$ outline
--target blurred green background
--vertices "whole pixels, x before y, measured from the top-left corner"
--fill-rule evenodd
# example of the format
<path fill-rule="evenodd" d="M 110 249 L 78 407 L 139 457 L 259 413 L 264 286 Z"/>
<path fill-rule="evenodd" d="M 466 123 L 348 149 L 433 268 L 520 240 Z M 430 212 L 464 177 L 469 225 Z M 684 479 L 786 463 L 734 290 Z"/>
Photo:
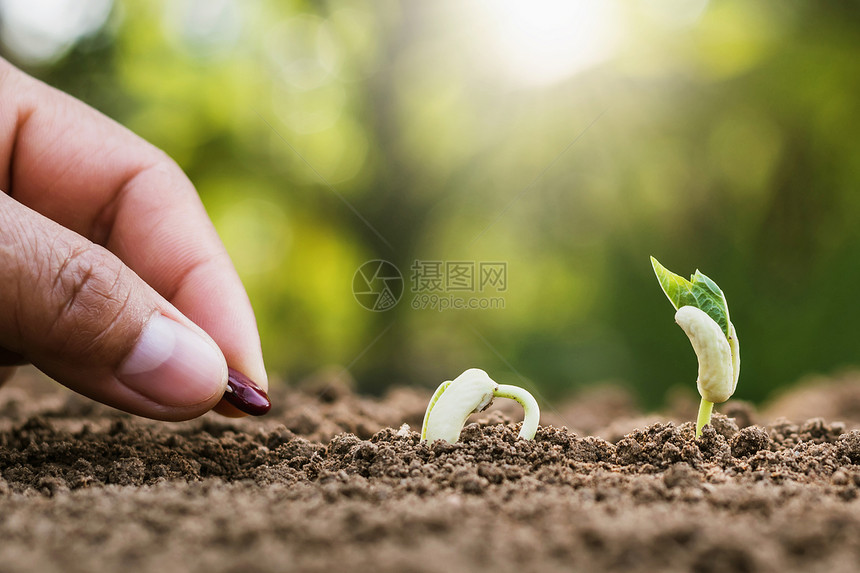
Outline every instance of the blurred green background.
<path fill-rule="evenodd" d="M 694 387 L 696 359 L 651 271 L 649 254 L 683 276 L 699 268 L 723 287 L 741 341 L 742 373 L 736 397 L 757 401 L 811 373 L 828 373 L 856 363 L 860 357 L 860 193 L 860 34 L 860 11 L 854 3 L 776 1 L 638 0 L 365 2 L 25 0 L 0 0 L 1 53 L 26 71 L 94 106 L 168 152 L 191 177 L 237 266 L 256 310 L 269 370 L 293 382 L 329 364 L 348 368 L 362 391 L 377 392 L 394 383 L 433 386 L 471 366 L 483 367 L 499 381 L 533 385 L 550 400 L 608 380 L 631 386 L 646 406 L 658 406 L 673 386 Z M 414 260 L 507 262 L 503 309 L 437 311 L 411 307 L 410 270 Z M 370 259 L 385 259 L 400 267 L 406 282 L 404 297 L 392 310 L 370 313 L 351 294 L 355 269 Z"/>

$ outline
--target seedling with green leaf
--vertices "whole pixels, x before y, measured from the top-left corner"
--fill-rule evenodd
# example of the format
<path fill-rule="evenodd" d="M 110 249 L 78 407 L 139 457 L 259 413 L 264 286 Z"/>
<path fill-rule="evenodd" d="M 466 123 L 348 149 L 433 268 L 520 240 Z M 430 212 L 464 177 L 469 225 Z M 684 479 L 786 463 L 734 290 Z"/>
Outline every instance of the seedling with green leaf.
<path fill-rule="evenodd" d="M 674 318 L 688 336 L 699 361 L 697 385 L 701 398 L 696 428 L 696 437 L 701 436 L 702 428 L 710 422 L 714 404 L 724 402 L 734 393 L 738 380 L 740 364 L 738 338 L 734 327 L 730 320 L 727 304 L 722 290 L 709 278 L 697 270 L 689 281 L 667 270 L 655 258 L 651 257 L 652 266 L 663 290 L 677 311 Z"/>
<path fill-rule="evenodd" d="M 452 381 L 443 382 L 434 393 L 428 405 L 422 427 L 421 440 L 431 443 L 436 440 L 443 440 L 453 444 L 457 441 L 467 418 L 472 413 L 482 411 L 489 407 L 495 397 L 513 399 L 524 407 L 524 419 L 518 437 L 528 440 L 533 439 L 539 423 L 540 411 L 537 402 L 529 392 L 517 386 L 496 384 L 482 369 L 473 368 L 467 370 Z"/>

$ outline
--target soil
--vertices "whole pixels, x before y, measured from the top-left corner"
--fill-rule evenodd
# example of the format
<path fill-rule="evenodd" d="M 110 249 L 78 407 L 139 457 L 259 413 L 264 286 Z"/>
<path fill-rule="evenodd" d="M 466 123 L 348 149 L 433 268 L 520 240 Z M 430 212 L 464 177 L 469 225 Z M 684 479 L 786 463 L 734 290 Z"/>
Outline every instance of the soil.
<path fill-rule="evenodd" d="M 860 570 L 860 377 L 852 373 L 793 391 L 759 412 L 741 401 L 724 404 L 700 440 L 693 435 L 694 400 L 682 394 L 663 415 L 642 416 L 622 389 L 603 388 L 546 411 L 535 441 L 516 440 L 519 417 L 515 408 L 494 406 L 465 427 L 460 444 L 420 444 L 418 431 L 430 390 L 397 389 L 380 399 L 358 397 L 341 375 L 325 372 L 300 389 L 275 389 L 272 413 L 261 419 L 230 420 L 212 415 L 178 425 L 137 419 L 90 402 L 26 371 L 0 393 L 0 571 L 80 572 L 125 571 L 189 572 L 290 571 L 424 572 L 429 571 L 536 571 L 852 572 Z M 773 413 L 807 412 L 811 403 L 829 418 L 773 419 Z"/>

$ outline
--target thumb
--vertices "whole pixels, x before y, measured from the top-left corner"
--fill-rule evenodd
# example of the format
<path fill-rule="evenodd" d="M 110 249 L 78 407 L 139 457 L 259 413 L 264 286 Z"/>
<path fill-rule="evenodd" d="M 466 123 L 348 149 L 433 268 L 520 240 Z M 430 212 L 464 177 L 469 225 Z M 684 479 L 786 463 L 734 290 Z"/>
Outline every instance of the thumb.
<path fill-rule="evenodd" d="M 227 382 L 227 364 L 220 350 L 208 335 L 179 312 L 109 251 L 44 217 L 0 191 L 0 347 L 20 355 L 53 378 L 72 389 L 101 402 L 137 415 L 166 420 L 191 419 L 211 409 L 222 398 Z"/>

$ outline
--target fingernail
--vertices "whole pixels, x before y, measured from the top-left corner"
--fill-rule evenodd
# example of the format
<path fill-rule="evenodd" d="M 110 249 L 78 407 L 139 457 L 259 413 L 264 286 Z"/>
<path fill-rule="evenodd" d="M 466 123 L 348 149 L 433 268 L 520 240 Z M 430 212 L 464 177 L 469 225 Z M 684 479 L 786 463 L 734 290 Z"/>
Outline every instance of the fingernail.
<path fill-rule="evenodd" d="M 240 410 L 250 415 L 259 416 L 266 414 L 271 409 L 271 403 L 267 394 L 245 375 L 238 371 L 228 367 L 228 388 L 224 395 L 225 400 Z"/>
<path fill-rule="evenodd" d="M 117 377 L 123 384 L 157 403 L 167 406 L 192 406 L 205 401 L 221 390 L 224 377 L 224 360 L 219 351 L 197 333 L 172 319 L 156 314 L 146 324 L 138 341 L 130 354 L 117 370 Z"/>

